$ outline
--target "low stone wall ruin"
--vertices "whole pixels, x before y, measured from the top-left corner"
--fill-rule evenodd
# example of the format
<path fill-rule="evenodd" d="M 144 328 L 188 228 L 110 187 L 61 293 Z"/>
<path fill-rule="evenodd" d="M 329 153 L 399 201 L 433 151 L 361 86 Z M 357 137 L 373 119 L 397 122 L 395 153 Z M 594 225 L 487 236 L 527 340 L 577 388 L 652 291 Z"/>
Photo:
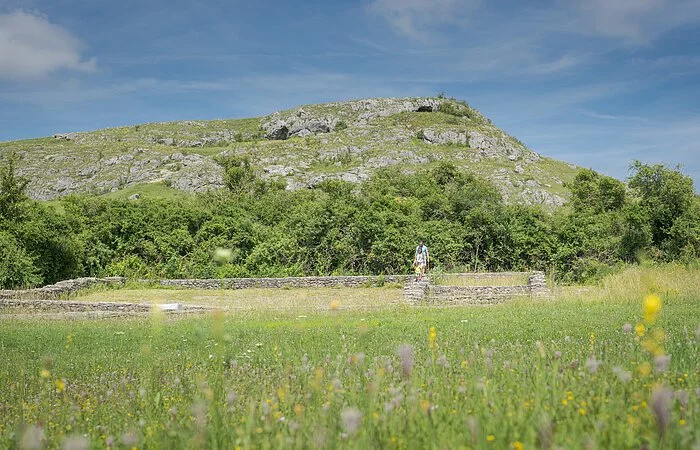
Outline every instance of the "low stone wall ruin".
<path fill-rule="evenodd" d="M 404 299 L 411 304 L 439 304 L 443 305 L 450 304 L 493 304 L 502 302 L 508 299 L 520 297 L 537 298 L 551 298 L 551 292 L 547 286 L 545 277 L 543 272 L 502 272 L 500 273 L 467 273 L 450 275 L 479 280 L 508 276 L 517 276 L 528 275 L 528 285 L 500 286 L 490 286 L 486 285 L 476 286 L 435 285 L 428 277 L 419 283 L 408 279 L 404 287 Z"/>
<path fill-rule="evenodd" d="M 22 290 L 0 290 L 0 300 L 9 299 L 28 299 L 53 300 L 61 298 L 85 288 L 96 285 L 123 286 L 126 280 L 121 277 L 109 277 L 107 278 L 81 278 L 70 280 L 61 281 L 55 284 L 37 288 Z"/>
<path fill-rule="evenodd" d="M 404 299 L 411 304 L 427 303 L 432 304 L 486 304 L 502 302 L 506 299 L 516 297 L 546 298 L 552 296 L 542 272 L 503 272 L 499 273 L 476 273 L 452 274 L 462 277 L 487 281 L 490 278 L 528 275 L 528 284 L 513 286 L 447 286 L 435 285 L 427 278 L 420 282 L 415 282 L 412 275 L 362 276 L 331 276 L 267 278 L 193 279 L 149 280 L 137 280 L 146 284 L 185 289 L 237 289 L 260 288 L 311 288 L 380 286 L 386 283 L 397 283 L 404 284 Z M 90 303 L 65 300 L 72 294 L 82 289 L 97 285 L 120 287 L 124 285 L 126 280 L 120 277 L 109 278 L 82 278 L 64 281 L 39 288 L 23 290 L 0 290 L 0 310 L 11 308 L 21 308 L 31 310 L 96 311 L 142 312 L 151 310 L 151 305 L 127 303 Z"/>
<path fill-rule="evenodd" d="M 321 276 L 274 278 L 239 278 L 217 279 L 183 279 L 161 280 L 155 283 L 161 286 L 175 287 L 193 289 L 237 289 L 260 288 L 307 288 L 340 287 L 352 287 L 379 286 L 385 283 L 398 283 L 403 284 L 409 278 L 408 274 L 379 276 Z"/>

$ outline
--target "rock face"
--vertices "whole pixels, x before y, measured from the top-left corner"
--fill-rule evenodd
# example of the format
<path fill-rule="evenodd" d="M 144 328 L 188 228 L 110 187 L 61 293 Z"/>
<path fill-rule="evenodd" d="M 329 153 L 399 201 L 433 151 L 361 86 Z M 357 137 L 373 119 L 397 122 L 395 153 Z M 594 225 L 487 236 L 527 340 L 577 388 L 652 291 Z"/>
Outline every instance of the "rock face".
<path fill-rule="evenodd" d="M 509 160 L 514 161 L 518 160 L 521 156 L 523 152 L 522 146 L 517 145 L 512 142 L 505 136 L 488 136 L 476 131 L 469 131 L 469 147 L 479 150 L 482 155 L 488 157 L 495 157 L 505 155 Z"/>
<path fill-rule="evenodd" d="M 229 155 L 248 156 L 263 178 L 284 180 L 288 189 L 308 188 L 330 178 L 359 184 L 378 169 L 394 166 L 409 173 L 435 161 L 446 161 L 493 181 L 508 202 L 557 206 L 566 202 L 564 183 L 573 179 L 577 167 L 542 157 L 492 124 L 489 120 L 466 104 L 443 98 L 397 98 L 393 99 L 368 99 L 304 106 L 259 118 L 212 121 L 187 121 L 138 125 L 133 127 L 87 133 L 60 133 L 43 140 L 0 143 L 0 156 L 14 152 L 22 157 L 19 172 L 30 179 L 28 194 L 35 199 L 50 199 L 76 193 L 103 194 L 146 183 L 160 183 L 168 187 L 189 192 L 199 192 L 223 188 L 223 170 L 215 161 L 215 157 Z"/>
<path fill-rule="evenodd" d="M 429 129 L 423 131 L 423 141 L 433 144 L 442 144 L 440 145 L 448 144 L 467 145 L 467 137 L 465 133 L 461 133 L 453 131 L 448 131 L 442 132 L 434 131 Z"/>

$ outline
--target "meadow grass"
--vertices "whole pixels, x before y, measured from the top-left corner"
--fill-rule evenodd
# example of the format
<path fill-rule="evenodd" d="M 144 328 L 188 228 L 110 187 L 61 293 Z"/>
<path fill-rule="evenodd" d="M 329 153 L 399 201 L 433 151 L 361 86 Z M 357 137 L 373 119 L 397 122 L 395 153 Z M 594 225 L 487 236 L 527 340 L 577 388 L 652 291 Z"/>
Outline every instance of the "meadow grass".
<path fill-rule="evenodd" d="M 454 274 L 450 274 L 448 273 L 433 277 L 434 279 L 434 283 L 439 285 L 460 286 L 507 286 L 528 285 L 529 274 L 523 274 L 496 276 L 485 278 L 472 277 L 468 275 Z"/>
<path fill-rule="evenodd" d="M 274 311 L 287 310 L 329 310 L 332 306 L 336 309 L 365 308 L 387 308 L 403 301 L 403 290 L 395 286 L 378 288 L 303 288 L 285 289 L 259 288 L 228 290 L 144 288 L 128 289 L 98 289 L 80 294 L 72 300 L 91 302 L 124 302 L 157 304 L 170 303 L 179 303 L 215 307 L 227 310 L 270 310 Z"/>
<path fill-rule="evenodd" d="M 397 305 L 379 310 L 333 308 L 284 310 L 265 308 L 220 312 L 192 317 L 155 316 L 95 321 L 4 320 L 0 329 L 0 348 L 5 364 L 0 365 L 0 449 L 43 442 L 50 448 L 88 443 L 94 448 L 480 448 L 692 448 L 700 444 L 700 374 L 698 286 L 699 271 L 671 265 L 664 268 L 637 268 L 607 279 L 587 292 L 561 290 L 555 300 L 523 300 L 487 307 L 432 308 Z M 643 298 L 652 291 L 659 295 L 663 304 L 657 313 L 651 296 L 643 309 Z"/>

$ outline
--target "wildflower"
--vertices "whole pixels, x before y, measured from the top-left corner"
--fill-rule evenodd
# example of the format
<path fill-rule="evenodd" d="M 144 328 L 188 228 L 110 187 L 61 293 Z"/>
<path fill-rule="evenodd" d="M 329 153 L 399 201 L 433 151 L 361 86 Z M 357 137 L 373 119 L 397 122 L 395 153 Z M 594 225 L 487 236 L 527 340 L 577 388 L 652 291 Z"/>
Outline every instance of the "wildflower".
<path fill-rule="evenodd" d="M 430 327 L 429 331 L 428 340 L 428 345 L 431 350 L 435 350 L 436 344 L 436 331 L 434 327 Z"/>
<path fill-rule="evenodd" d="M 402 369 L 402 373 L 405 379 L 410 376 L 413 366 L 414 362 L 413 350 L 409 344 L 403 344 L 398 348 L 397 353 L 401 359 Z"/>
<path fill-rule="evenodd" d="M 63 446 L 64 450 L 87 450 L 90 446 L 89 440 L 85 437 L 77 435 L 73 435 L 75 436 L 70 436 L 64 439 Z"/>
<path fill-rule="evenodd" d="M 493 435 L 487 435 L 486 440 L 489 442 L 493 442 L 495 440 L 495 436 Z"/>
<path fill-rule="evenodd" d="M 512 443 L 511 446 L 514 450 L 523 450 L 524 448 L 524 447 L 523 443 L 519 441 L 516 441 Z"/>
<path fill-rule="evenodd" d="M 56 379 L 58 380 L 55 380 L 55 384 L 56 390 L 58 393 L 62 393 L 65 389 L 65 381 L 60 379 Z"/>
<path fill-rule="evenodd" d="M 673 391 L 666 387 L 658 387 L 652 392 L 651 407 L 659 432 L 664 433 L 668 426 L 671 419 L 670 414 L 671 403 L 673 396 Z"/>
<path fill-rule="evenodd" d="M 661 300 L 657 294 L 651 294 L 646 296 L 643 302 L 643 307 L 644 319 L 647 324 L 651 324 L 655 322 L 658 314 L 661 308 Z"/>
<path fill-rule="evenodd" d="M 48 379 L 51 375 L 50 371 L 46 369 L 42 369 L 40 372 L 40 374 L 41 378 Z"/>
<path fill-rule="evenodd" d="M 206 425 L 207 417 L 207 408 L 206 404 L 204 400 L 197 400 L 191 407 L 191 412 L 194 417 L 196 423 L 203 427 Z"/>
<path fill-rule="evenodd" d="M 640 323 L 636 325 L 635 330 L 637 336 L 642 337 L 645 335 L 645 329 L 644 325 Z"/>
<path fill-rule="evenodd" d="M 586 367 L 589 373 L 596 373 L 601 364 L 601 361 L 595 359 L 593 355 L 587 359 L 586 363 Z"/>
<path fill-rule="evenodd" d="M 422 399 L 420 403 L 420 408 L 424 414 L 429 415 L 429 414 L 431 410 L 431 405 L 428 399 Z"/>
<path fill-rule="evenodd" d="M 348 359 L 348 363 L 351 365 L 363 365 L 365 361 L 365 354 L 361 352 L 356 354 L 351 355 Z"/>
<path fill-rule="evenodd" d="M 45 440 L 45 436 L 44 432 L 42 428 L 37 426 L 31 425 L 26 428 L 22 434 L 19 444 L 20 448 L 29 450 L 40 449 L 43 447 L 43 441 Z"/>
<path fill-rule="evenodd" d="M 444 368 L 448 368 L 451 366 L 450 365 L 446 357 L 446 355 L 442 354 L 437 358 L 436 362 L 436 366 L 437 365 Z"/>
<path fill-rule="evenodd" d="M 539 355 L 539 356 L 543 358 L 545 355 L 545 350 L 544 346 L 541 341 L 540 342 L 539 340 L 535 342 L 535 345 L 538 351 Z"/>
<path fill-rule="evenodd" d="M 638 372 L 644 377 L 648 376 L 651 372 L 652 368 L 650 363 L 648 362 L 643 362 L 638 368 Z"/>
<path fill-rule="evenodd" d="M 127 447 L 134 447 L 137 445 L 138 441 L 138 436 L 132 431 L 128 431 L 124 433 L 123 432 L 121 440 L 123 444 Z"/>
<path fill-rule="evenodd" d="M 233 253 L 232 249 L 224 248 L 219 247 L 214 250 L 213 259 L 216 264 L 222 265 L 231 262 L 233 258 Z"/>
<path fill-rule="evenodd" d="M 587 412 L 586 411 L 584 408 L 580 408 L 579 410 L 579 414 L 583 416 L 585 416 Z"/>
<path fill-rule="evenodd" d="M 471 434 L 472 440 L 472 441 L 476 442 L 478 435 L 478 431 L 479 425 L 478 421 L 475 417 L 471 416 L 467 418 L 467 425 L 469 428 Z"/>
<path fill-rule="evenodd" d="M 303 414 L 304 410 L 304 406 L 298 403 L 294 405 L 293 409 L 294 413 L 298 416 L 300 416 Z"/>
<path fill-rule="evenodd" d="M 630 333 L 632 330 L 632 325 L 629 323 L 625 323 L 623 326 L 623 331 L 626 333 Z"/>
<path fill-rule="evenodd" d="M 659 345 L 657 341 L 653 339 L 645 339 L 642 343 L 642 347 L 647 351 L 653 355 L 656 356 L 663 354 L 663 348 Z"/>
<path fill-rule="evenodd" d="M 362 420 L 362 414 L 358 409 L 354 407 L 346 408 L 341 412 L 341 423 L 344 430 L 348 435 L 354 435 L 358 430 L 361 424 Z"/>
<path fill-rule="evenodd" d="M 619 366 L 615 366 L 612 371 L 618 378 L 621 382 L 626 383 L 630 381 L 632 376 L 630 372 Z"/>
<path fill-rule="evenodd" d="M 333 299 L 329 304 L 329 309 L 335 311 L 339 309 L 341 304 L 340 305 L 340 301 L 336 299 Z"/>
<path fill-rule="evenodd" d="M 662 354 L 661 354 L 654 357 L 655 369 L 657 373 L 664 373 L 667 369 L 670 363 L 670 356 Z"/>

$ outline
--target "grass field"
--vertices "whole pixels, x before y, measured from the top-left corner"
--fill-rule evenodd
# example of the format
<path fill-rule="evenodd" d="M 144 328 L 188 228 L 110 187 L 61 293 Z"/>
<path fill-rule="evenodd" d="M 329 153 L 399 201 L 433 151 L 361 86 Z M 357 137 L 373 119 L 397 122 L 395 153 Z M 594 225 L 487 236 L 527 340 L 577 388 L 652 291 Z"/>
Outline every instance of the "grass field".
<path fill-rule="evenodd" d="M 588 291 L 558 290 L 556 300 L 520 301 L 488 307 L 430 308 L 390 304 L 380 309 L 343 307 L 359 301 L 348 294 L 319 296 L 292 290 L 261 294 L 270 298 L 283 294 L 316 300 L 291 302 L 288 308 L 242 308 L 198 316 L 162 316 L 92 321 L 13 320 L 0 322 L 0 449 L 44 444 L 50 448 L 312 448 L 472 448 L 485 449 L 586 448 L 612 449 L 637 448 L 691 449 L 700 446 L 700 271 L 673 266 L 661 268 L 636 268 L 610 278 Z M 188 301 L 184 292 L 161 290 L 91 292 L 95 299 L 113 295 L 132 298 Z M 398 289 L 358 289 L 358 296 L 393 295 Z M 208 290 L 213 305 L 234 293 Z M 654 292 L 662 299 L 659 311 L 655 301 Z M 254 302 L 254 294 L 246 292 L 247 302 Z M 192 297 L 205 295 L 191 290 Z"/>
<path fill-rule="evenodd" d="M 224 310 L 266 310 L 277 311 L 300 310 L 329 310 L 389 308 L 403 301 L 403 290 L 398 286 L 377 288 L 327 288 L 305 289 L 269 289 L 265 288 L 232 290 L 176 289 L 149 288 L 141 289 L 97 290 L 78 296 L 76 300 L 91 302 L 125 302 L 158 304 L 169 303 L 180 303 L 214 307 Z"/>

